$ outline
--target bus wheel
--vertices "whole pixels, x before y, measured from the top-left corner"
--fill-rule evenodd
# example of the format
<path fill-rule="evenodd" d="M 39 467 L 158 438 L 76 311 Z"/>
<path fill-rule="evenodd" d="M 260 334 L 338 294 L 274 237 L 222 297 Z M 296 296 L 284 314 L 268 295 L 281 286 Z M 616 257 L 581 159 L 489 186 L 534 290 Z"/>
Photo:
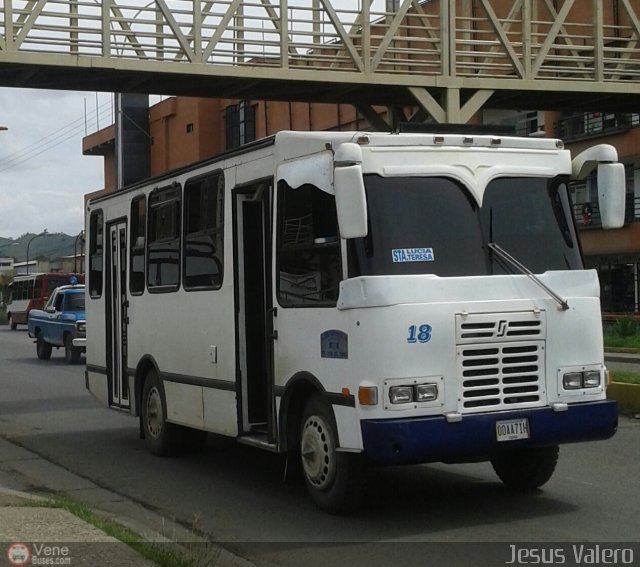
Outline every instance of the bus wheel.
<path fill-rule="evenodd" d="M 361 503 L 363 492 L 364 468 L 362 455 L 337 451 L 338 442 L 337 429 L 331 407 L 318 396 L 314 396 L 307 403 L 302 415 L 300 438 L 300 452 L 303 474 L 307 488 L 314 502 L 323 510 L 332 514 L 342 514 L 355 511 Z"/>
<path fill-rule="evenodd" d="M 176 453 L 176 426 L 166 422 L 166 403 L 162 386 L 155 370 L 152 369 L 147 373 L 143 389 L 141 416 L 142 428 L 146 444 L 151 453 L 160 456 L 170 456 Z"/>
<path fill-rule="evenodd" d="M 42 338 L 41 334 L 38 334 L 36 340 L 36 350 L 38 359 L 42 360 L 46 360 L 50 359 L 52 351 L 52 345 L 48 343 Z"/>
<path fill-rule="evenodd" d="M 557 463 L 559 452 L 558 446 L 536 448 L 517 449 L 496 454 L 491 457 L 491 463 L 498 476 L 505 485 L 516 490 L 527 491 L 533 490 L 543 485 L 551 478 Z"/>
<path fill-rule="evenodd" d="M 81 354 L 81 349 L 73 346 L 72 340 L 73 340 L 71 335 L 67 334 L 65 337 L 65 361 L 69 364 L 76 364 L 79 362 Z"/>

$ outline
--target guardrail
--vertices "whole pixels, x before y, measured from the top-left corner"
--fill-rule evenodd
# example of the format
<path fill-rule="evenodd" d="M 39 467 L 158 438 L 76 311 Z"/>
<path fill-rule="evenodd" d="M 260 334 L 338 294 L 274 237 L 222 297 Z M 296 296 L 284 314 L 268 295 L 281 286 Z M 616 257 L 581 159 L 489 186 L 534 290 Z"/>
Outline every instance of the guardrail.
<path fill-rule="evenodd" d="M 281 0 L 275 3 L 265 0 L 50 0 L 5 0 L 0 8 L 0 60 L 10 54 L 51 54 L 196 65 L 212 63 L 235 67 L 298 68 L 368 75 L 379 73 L 457 77 L 633 83 L 640 81 L 640 11 L 634 0 L 618 0 L 616 10 L 605 9 L 606 2 L 577 1 L 485 0 L 464 3 L 423 0 Z"/>

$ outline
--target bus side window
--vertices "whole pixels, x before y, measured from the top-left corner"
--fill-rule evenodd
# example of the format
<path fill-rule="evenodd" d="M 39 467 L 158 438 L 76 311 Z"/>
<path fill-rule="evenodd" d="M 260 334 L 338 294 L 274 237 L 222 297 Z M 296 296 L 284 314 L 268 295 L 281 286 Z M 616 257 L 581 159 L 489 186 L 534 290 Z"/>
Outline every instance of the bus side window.
<path fill-rule="evenodd" d="M 185 289 L 216 289 L 221 287 L 223 274 L 223 255 L 224 177 L 221 171 L 214 174 L 188 180 L 185 186 L 185 210 L 184 231 L 185 235 L 183 257 L 184 285 Z"/>
<path fill-rule="evenodd" d="M 130 292 L 135 295 L 143 293 L 145 284 L 145 236 L 146 214 L 146 208 L 145 195 L 132 199 L 130 221 L 131 225 L 130 230 Z"/>
<path fill-rule="evenodd" d="M 149 290 L 163 292 L 176 290 L 180 282 L 180 253 L 181 231 L 181 188 L 177 184 L 155 190 L 149 195 L 149 205 L 147 239 L 147 286 Z"/>
<path fill-rule="evenodd" d="M 89 272 L 89 284 L 90 294 L 92 298 L 98 298 L 102 295 L 103 283 L 103 215 L 102 211 L 94 211 L 90 217 L 90 229 Z"/>
<path fill-rule="evenodd" d="M 279 195 L 278 284 L 278 298 L 282 306 L 336 306 L 342 270 L 341 265 L 340 240 L 338 232 L 336 208 L 334 196 L 324 192 L 309 183 L 292 190 L 284 181 L 279 181 Z"/>

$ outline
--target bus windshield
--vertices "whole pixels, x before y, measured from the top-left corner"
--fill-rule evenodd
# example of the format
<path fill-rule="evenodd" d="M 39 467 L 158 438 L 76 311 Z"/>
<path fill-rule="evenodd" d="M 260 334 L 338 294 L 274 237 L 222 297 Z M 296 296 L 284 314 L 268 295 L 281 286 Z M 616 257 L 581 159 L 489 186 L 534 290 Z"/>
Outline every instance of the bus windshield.
<path fill-rule="evenodd" d="M 446 277 L 519 273 L 492 252 L 487 245 L 492 242 L 499 245 L 534 273 L 542 273 L 546 270 L 582 269 L 582 261 L 571 213 L 567 185 L 564 179 L 520 178 L 499 178 L 490 182 L 485 191 L 483 205 L 479 207 L 466 188 L 454 179 L 442 177 L 385 178 L 375 175 L 365 175 L 365 184 L 368 202 L 369 232 L 367 237 L 349 241 L 349 276 L 431 274 Z"/>

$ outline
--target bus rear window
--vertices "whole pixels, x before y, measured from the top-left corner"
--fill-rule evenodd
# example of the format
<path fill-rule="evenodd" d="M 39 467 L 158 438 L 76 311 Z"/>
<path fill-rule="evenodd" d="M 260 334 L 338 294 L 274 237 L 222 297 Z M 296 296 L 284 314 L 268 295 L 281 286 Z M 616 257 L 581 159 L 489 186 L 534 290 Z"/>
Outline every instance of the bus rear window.
<path fill-rule="evenodd" d="M 89 278 L 89 284 L 90 294 L 92 298 L 97 298 L 102 295 L 103 283 L 103 215 L 102 211 L 95 211 L 91 214 L 90 221 Z"/>

